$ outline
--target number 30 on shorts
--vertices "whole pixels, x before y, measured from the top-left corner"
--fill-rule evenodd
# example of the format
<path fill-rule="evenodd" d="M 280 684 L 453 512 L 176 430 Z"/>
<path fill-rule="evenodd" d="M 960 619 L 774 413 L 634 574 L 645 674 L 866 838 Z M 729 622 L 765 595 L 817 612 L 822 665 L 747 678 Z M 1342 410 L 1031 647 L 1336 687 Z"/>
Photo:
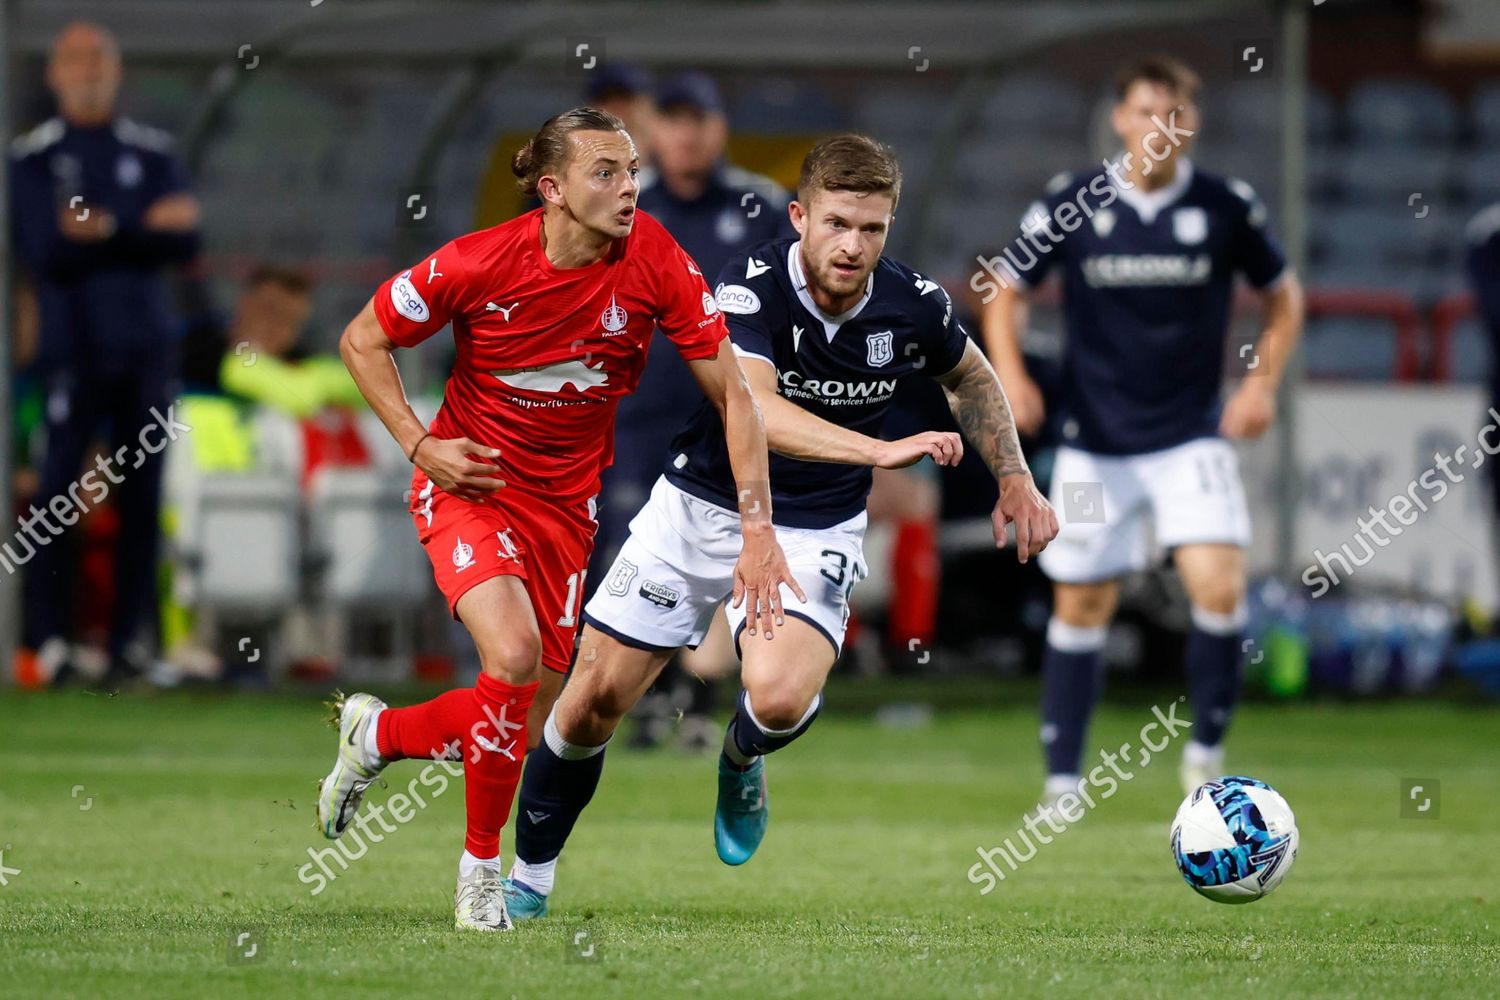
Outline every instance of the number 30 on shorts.
<path fill-rule="evenodd" d="M 857 564 L 851 568 L 849 556 L 844 552 L 833 549 L 825 549 L 819 554 L 826 564 L 820 569 L 820 574 L 836 587 L 844 587 L 846 599 L 851 594 L 855 584 L 862 575 Z"/>

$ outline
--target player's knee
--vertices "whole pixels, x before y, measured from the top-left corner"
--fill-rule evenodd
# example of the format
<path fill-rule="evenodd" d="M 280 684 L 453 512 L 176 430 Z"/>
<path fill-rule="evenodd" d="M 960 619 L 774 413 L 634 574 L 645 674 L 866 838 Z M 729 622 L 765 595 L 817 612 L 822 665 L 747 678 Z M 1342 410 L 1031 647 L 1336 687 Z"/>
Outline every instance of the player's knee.
<path fill-rule="evenodd" d="M 489 639 L 479 645 L 480 668 L 486 675 L 509 684 L 525 684 L 537 679 L 541 657 L 540 641 L 538 636 L 519 634 Z"/>
<path fill-rule="evenodd" d="M 1057 589 L 1053 617 L 1067 625 L 1077 628 L 1094 628 L 1107 625 L 1113 615 L 1116 604 L 1116 590 L 1114 584 L 1093 586 L 1071 586 Z"/>
<path fill-rule="evenodd" d="M 1233 616 L 1244 606 L 1245 588 L 1241 581 L 1232 578 L 1213 581 L 1196 587 L 1190 597 L 1193 610 L 1206 612 L 1220 618 Z"/>
<path fill-rule="evenodd" d="M 768 686 L 753 688 L 748 690 L 750 707 L 756 721 L 767 731 L 783 731 L 797 727 L 807 713 L 815 696 L 788 687 Z"/>

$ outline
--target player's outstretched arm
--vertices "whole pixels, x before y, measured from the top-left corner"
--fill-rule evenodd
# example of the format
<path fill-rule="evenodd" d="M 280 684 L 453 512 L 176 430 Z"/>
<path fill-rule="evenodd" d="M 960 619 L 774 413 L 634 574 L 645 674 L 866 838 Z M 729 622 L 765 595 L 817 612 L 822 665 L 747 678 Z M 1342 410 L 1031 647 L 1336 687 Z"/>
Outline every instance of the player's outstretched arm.
<path fill-rule="evenodd" d="M 1225 403 L 1220 423 L 1220 433 L 1232 439 L 1253 439 L 1263 434 L 1273 422 L 1276 414 L 1276 395 L 1286 365 L 1300 338 L 1305 317 L 1305 296 L 1296 274 L 1289 270 L 1268 290 L 1263 293 L 1262 333 L 1254 348 L 1251 363 L 1241 374 L 1241 384 Z"/>
<path fill-rule="evenodd" d="M 1045 419 L 1044 399 L 1039 388 L 1027 373 L 1021 343 L 1028 322 L 1029 307 L 1023 290 L 1009 284 L 997 288 L 994 297 L 984 304 L 981 317 L 981 331 L 985 352 L 998 375 L 1012 406 L 1015 423 L 1020 432 L 1030 435 L 1039 433 Z"/>
<path fill-rule="evenodd" d="M 757 623 L 767 639 L 772 638 L 774 626 L 784 624 L 780 588 L 784 584 L 805 603 L 807 597 L 790 572 L 772 525 L 768 454 L 763 416 L 726 337 L 713 358 L 688 361 L 689 367 L 707 398 L 717 407 L 724 427 L 731 465 L 736 480 L 742 527 L 743 548 L 736 568 L 733 596 L 735 606 L 747 602 L 747 629 L 752 636 L 757 633 Z"/>
<path fill-rule="evenodd" d="M 347 327 L 340 340 L 340 354 L 364 398 L 408 456 L 441 490 L 472 501 L 503 487 L 505 482 L 493 477 L 494 465 L 474 460 L 471 455 L 492 460 L 500 455 L 497 449 L 479 444 L 467 438 L 437 439 L 430 434 L 408 404 L 393 355 L 396 345 L 387 335 L 375 313 L 372 299 Z"/>
<path fill-rule="evenodd" d="M 895 469 L 907 467 L 930 455 L 938 465 L 957 465 L 962 457 L 962 442 L 959 435 L 949 432 L 925 432 L 895 441 L 888 441 L 868 436 L 825 420 L 779 395 L 775 367 L 768 362 L 754 358 L 743 358 L 740 363 L 763 415 L 770 451 L 795 459 Z"/>
<path fill-rule="evenodd" d="M 1058 518 L 1046 499 L 1037 490 L 1024 457 L 1010 407 L 999 379 L 979 348 L 970 341 L 960 362 L 953 370 L 937 378 L 948 399 L 952 413 L 965 438 L 975 447 L 1000 485 L 1000 499 L 992 516 L 997 546 L 1006 544 L 1006 525 L 1014 522 L 1019 560 L 1024 563 L 1041 551 L 1058 534 Z"/>

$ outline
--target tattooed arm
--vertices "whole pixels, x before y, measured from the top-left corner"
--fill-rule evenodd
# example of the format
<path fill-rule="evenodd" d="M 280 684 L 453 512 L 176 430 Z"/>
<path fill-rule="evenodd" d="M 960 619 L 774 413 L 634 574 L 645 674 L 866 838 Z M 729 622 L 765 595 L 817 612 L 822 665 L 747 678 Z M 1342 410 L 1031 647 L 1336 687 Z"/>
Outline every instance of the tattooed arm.
<path fill-rule="evenodd" d="M 964 437 L 980 455 L 1000 485 L 1000 498 L 992 516 L 997 546 L 1005 546 L 1007 524 L 1015 523 L 1019 560 L 1024 563 L 1044 548 L 1058 534 L 1058 518 L 1044 497 L 1037 491 L 1023 454 L 1011 410 L 1000 381 L 981 350 L 970 341 L 960 362 L 949 372 L 936 378 L 946 394 L 953 415 Z"/>

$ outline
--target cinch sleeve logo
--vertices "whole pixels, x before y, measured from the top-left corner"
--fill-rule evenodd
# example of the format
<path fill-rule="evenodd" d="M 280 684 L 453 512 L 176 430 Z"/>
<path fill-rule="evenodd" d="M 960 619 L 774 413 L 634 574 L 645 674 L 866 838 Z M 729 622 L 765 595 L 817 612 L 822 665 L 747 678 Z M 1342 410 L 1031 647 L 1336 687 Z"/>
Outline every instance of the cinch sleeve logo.
<path fill-rule="evenodd" d="M 393 281 L 391 287 L 391 298 L 393 306 L 403 316 L 417 323 L 426 323 L 431 317 L 429 308 L 410 278 L 411 270 L 407 269 Z"/>
<path fill-rule="evenodd" d="M 755 292 L 744 286 L 720 284 L 716 290 L 716 301 L 719 308 L 724 312 L 744 315 L 753 314 L 760 310 L 762 304 Z"/>

